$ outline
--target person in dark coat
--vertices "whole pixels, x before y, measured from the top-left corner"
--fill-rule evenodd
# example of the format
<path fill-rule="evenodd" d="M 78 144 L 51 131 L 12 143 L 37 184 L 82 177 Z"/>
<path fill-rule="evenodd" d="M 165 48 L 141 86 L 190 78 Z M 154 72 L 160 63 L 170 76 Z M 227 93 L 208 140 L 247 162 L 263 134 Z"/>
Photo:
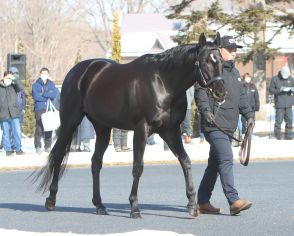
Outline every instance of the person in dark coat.
<path fill-rule="evenodd" d="M 259 111 L 260 107 L 259 93 L 255 85 L 252 80 L 252 78 L 249 73 L 245 73 L 242 79 L 242 86 L 248 99 L 251 109 L 254 113 Z M 241 116 L 242 128 L 242 135 L 243 137 L 246 131 L 247 123 L 245 117 Z"/>
<path fill-rule="evenodd" d="M 40 154 L 42 151 L 42 147 L 41 140 L 44 136 L 45 151 L 50 153 L 52 141 L 52 131 L 45 132 L 42 124 L 41 115 L 46 112 L 47 103 L 49 99 L 52 101 L 56 98 L 57 94 L 57 89 L 55 85 L 49 78 L 49 68 L 42 68 L 40 71 L 40 75 L 32 87 L 32 95 L 35 103 L 34 106 L 36 125 L 34 140 L 34 145 L 37 153 Z"/>
<path fill-rule="evenodd" d="M 17 93 L 23 90 L 23 86 L 19 80 L 15 78 L 11 72 L 5 72 L 3 77 L 0 81 L 0 118 L 1 126 L 3 133 L 3 146 L 7 156 L 14 155 L 14 150 L 12 149 L 11 136 L 12 132 L 12 139 L 16 154 L 18 155 L 25 154 L 22 150 L 21 137 L 22 139 L 20 124 L 20 113 Z"/>
<path fill-rule="evenodd" d="M 201 115 L 201 129 L 204 133 L 206 141 L 210 144 L 210 148 L 208 164 L 198 190 L 198 204 L 200 213 L 213 214 L 217 214 L 221 212 L 220 208 L 216 208 L 209 202 L 218 176 L 219 174 L 224 193 L 230 206 L 230 214 L 235 215 L 251 207 L 252 203 L 246 200 L 241 200 L 234 185 L 233 164 L 233 154 L 231 144 L 231 140 L 228 135 L 222 132 L 214 125 L 214 121 L 223 129 L 232 135 L 237 127 L 238 118 L 240 113 L 248 120 L 248 124 L 254 124 L 254 115 L 248 103 L 247 97 L 243 90 L 239 73 L 234 64 L 237 48 L 242 47 L 235 43 L 234 37 L 229 36 L 223 36 L 221 40 L 221 46 L 220 51 L 224 61 L 223 77 L 224 83 L 227 93 L 225 101 L 221 104 L 217 103 L 212 97 L 208 97 L 206 89 L 196 84 L 195 95 L 195 100 L 199 111 Z"/>
<path fill-rule="evenodd" d="M 292 124 L 293 117 L 292 116 L 293 95 L 294 93 L 294 79 L 290 75 L 290 70 L 288 66 L 282 67 L 277 76 L 274 76 L 271 81 L 269 89 L 269 92 L 274 95 L 275 111 L 276 109 L 275 119 L 274 132 L 275 136 L 278 140 L 282 139 L 281 130 L 281 125 L 284 119 L 286 124 L 285 129 L 285 139 L 293 139 Z"/>
<path fill-rule="evenodd" d="M 22 126 L 23 121 L 24 117 L 25 110 L 26 106 L 26 101 L 25 90 L 23 89 L 18 92 L 18 99 L 20 114 L 20 125 Z M 10 67 L 9 70 L 15 78 L 15 79 L 19 79 L 19 72 L 17 68 L 15 67 Z"/>

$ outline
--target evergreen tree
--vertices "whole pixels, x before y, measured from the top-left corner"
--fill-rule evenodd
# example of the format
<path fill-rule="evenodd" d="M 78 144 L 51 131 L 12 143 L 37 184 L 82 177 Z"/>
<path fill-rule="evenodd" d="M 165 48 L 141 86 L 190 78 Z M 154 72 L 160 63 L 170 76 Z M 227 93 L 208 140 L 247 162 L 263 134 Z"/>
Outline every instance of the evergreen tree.
<path fill-rule="evenodd" d="M 111 58 L 117 62 L 120 62 L 121 60 L 121 37 L 119 25 L 119 11 L 115 11 L 114 16 L 113 27 L 112 32 L 111 49 L 112 47 Z"/>
<path fill-rule="evenodd" d="M 26 105 L 22 130 L 23 134 L 27 136 L 28 137 L 33 137 L 35 131 L 35 127 L 34 108 L 34 99 L 33 101 L 31 90 L 32 92 L 32 82 L 30 78 L 30 76 L 28 72 L 29 71 L 26 67 L 26 74 L 24 83 L 24 87 L 26 99 Z M 17 52 L 21 54 L 24 54 L 24 45 L 21 39 L 18 40 L 17 48 Z"/>
<path fill-rule="evenodd" d="M 290 2 L 289 0 L 271 1 L 272 0 L 260 1 L 256 0 L 248 7 L 237 12 L 230 14 L 225 13 L 219 5 L 218 1 L 214 2 L 209 8 L 202 11 L 193 11 L 188 15 L 183 11 L 195 1 L 191 0 L 183 0 L 180 4 L 176 5 L 171 8 L 172 12 L 167 18 L 173 18 L 185 20 L 185 27 L 174 40 L 180 44 L 185 43 L 194 42 L 195 38 L 191 40 L 191 34 L 198 36 L 201 32 L 205 32 L 209 36 L 215 35 L 209 30 L 206 27 L 213 24 L 218 25 L 218 29 L 226 26 L 237 34 L 236 39 L 252 38 L 252 41 L 245 44 L 246 48 L 250 48 L 249 52 L 243 55 L 242 60 L 244 64 L 248 63 L 257 53 L 262 53 L 266 59 L 272 58 L 277 50 L 269 47 L 272 41 L 283 29 L 287 29 L 293 35 L 294 23 L 294 13 L 289 13 L 282 6 L 278 7 L 272 5 L 275 4 L 285 2 Z M 270 26 L 275 33 L 272 38 L 266 39 L 264 38 L 265 32 Z M 274 27 L 269 25 L 269 23 L 275 23 Z M 261 5 L 262 2 L 266 3 L 268 5 Z"/>
<path fill-rule="evenodd" d="M 75 65 L 82 61 L 81 49 L 79 46 L 77 53 L 76 54 Z"/>

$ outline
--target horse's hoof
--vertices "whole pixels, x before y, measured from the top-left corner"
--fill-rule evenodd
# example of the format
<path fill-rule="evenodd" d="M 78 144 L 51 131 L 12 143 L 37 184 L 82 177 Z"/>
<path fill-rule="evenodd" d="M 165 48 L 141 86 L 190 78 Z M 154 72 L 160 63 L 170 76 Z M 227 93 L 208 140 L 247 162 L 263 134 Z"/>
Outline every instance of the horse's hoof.
<path fill-rule="evenodd" d="M 96 211 L 97 215 L 109 215 L 106 209 L 107 208 L 96 208 Z"/>
<path fill-rule="evenodd" d="M 131 212 L 130 217 L 134 219 L 138 219 L 142 218 L 142 217 L 139 211 L 135 212 Z"/>
<path fill-rule="evenodd" d="M 55 208 L 55 201 L 53 201 L 48 198 L 47 197 L 45 204 L 45 208 L 49 211 L 53 211 Z"/>
<path fill-rule="evenodd" d="M 188 207 L 188 213 L 193 217 L 197 217 L 198 215 L 198 210 L 196 206 L 194 207 Z"/>

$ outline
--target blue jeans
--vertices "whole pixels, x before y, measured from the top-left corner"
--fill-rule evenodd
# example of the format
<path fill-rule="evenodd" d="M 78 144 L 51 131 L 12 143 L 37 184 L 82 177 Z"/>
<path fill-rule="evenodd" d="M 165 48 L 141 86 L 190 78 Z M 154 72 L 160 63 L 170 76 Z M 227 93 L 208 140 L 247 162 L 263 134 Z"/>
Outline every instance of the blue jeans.
<path fill-rule="evenodd" d="M 239 199 L 237 191 L 234 186 L 233 165 L 233 155 L 230 140 L 228 136 L 220 131 L 205 132 L 205 139 L 209 142 L 210 146 L 210 151 L 209 155 L 208 164 L 198 190 L 198 203 L 200 204 L 209 203 L 218 175 L 219 173 L 223 191 L 230 205 L 234 202 Z"/>
<path fill-rule="evenodd" d="M 5 151 L 13 151 L 12 148 L 10 137 L 10 128 L 12 133 L 12 138 L 15 149 L 15 151 L 20 151 L 21 149 L 21 130 L 20 125 L 19 118 L 15 118 L 13 119 L 9 119 L 1 122 L 1 124 L 3 132 L 3 146 Z"/>

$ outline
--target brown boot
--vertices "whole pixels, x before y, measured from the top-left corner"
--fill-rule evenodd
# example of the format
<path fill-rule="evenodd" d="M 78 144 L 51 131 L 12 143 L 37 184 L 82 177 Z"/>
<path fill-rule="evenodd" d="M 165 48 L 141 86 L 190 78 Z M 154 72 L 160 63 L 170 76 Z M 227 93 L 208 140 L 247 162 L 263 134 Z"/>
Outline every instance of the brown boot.
<path fill-rule="evenodd" d="M 250 201 L 244 200 L 238 199 L 240 200 L 236 200 L 230 207 L 230 214 L 233 215 L 239 214 L 240 212 L 248 209 L 252 206 L 252 203 Z"/>
<path fill-rule="evenodd" d="M 203 214 L 220 214 L 221 210 L 220 208 L 216 208 L 213 206 L 208 202 L 209 203 L 199 204 L 198 203 L 198 208 L 200 213 Z"/>

